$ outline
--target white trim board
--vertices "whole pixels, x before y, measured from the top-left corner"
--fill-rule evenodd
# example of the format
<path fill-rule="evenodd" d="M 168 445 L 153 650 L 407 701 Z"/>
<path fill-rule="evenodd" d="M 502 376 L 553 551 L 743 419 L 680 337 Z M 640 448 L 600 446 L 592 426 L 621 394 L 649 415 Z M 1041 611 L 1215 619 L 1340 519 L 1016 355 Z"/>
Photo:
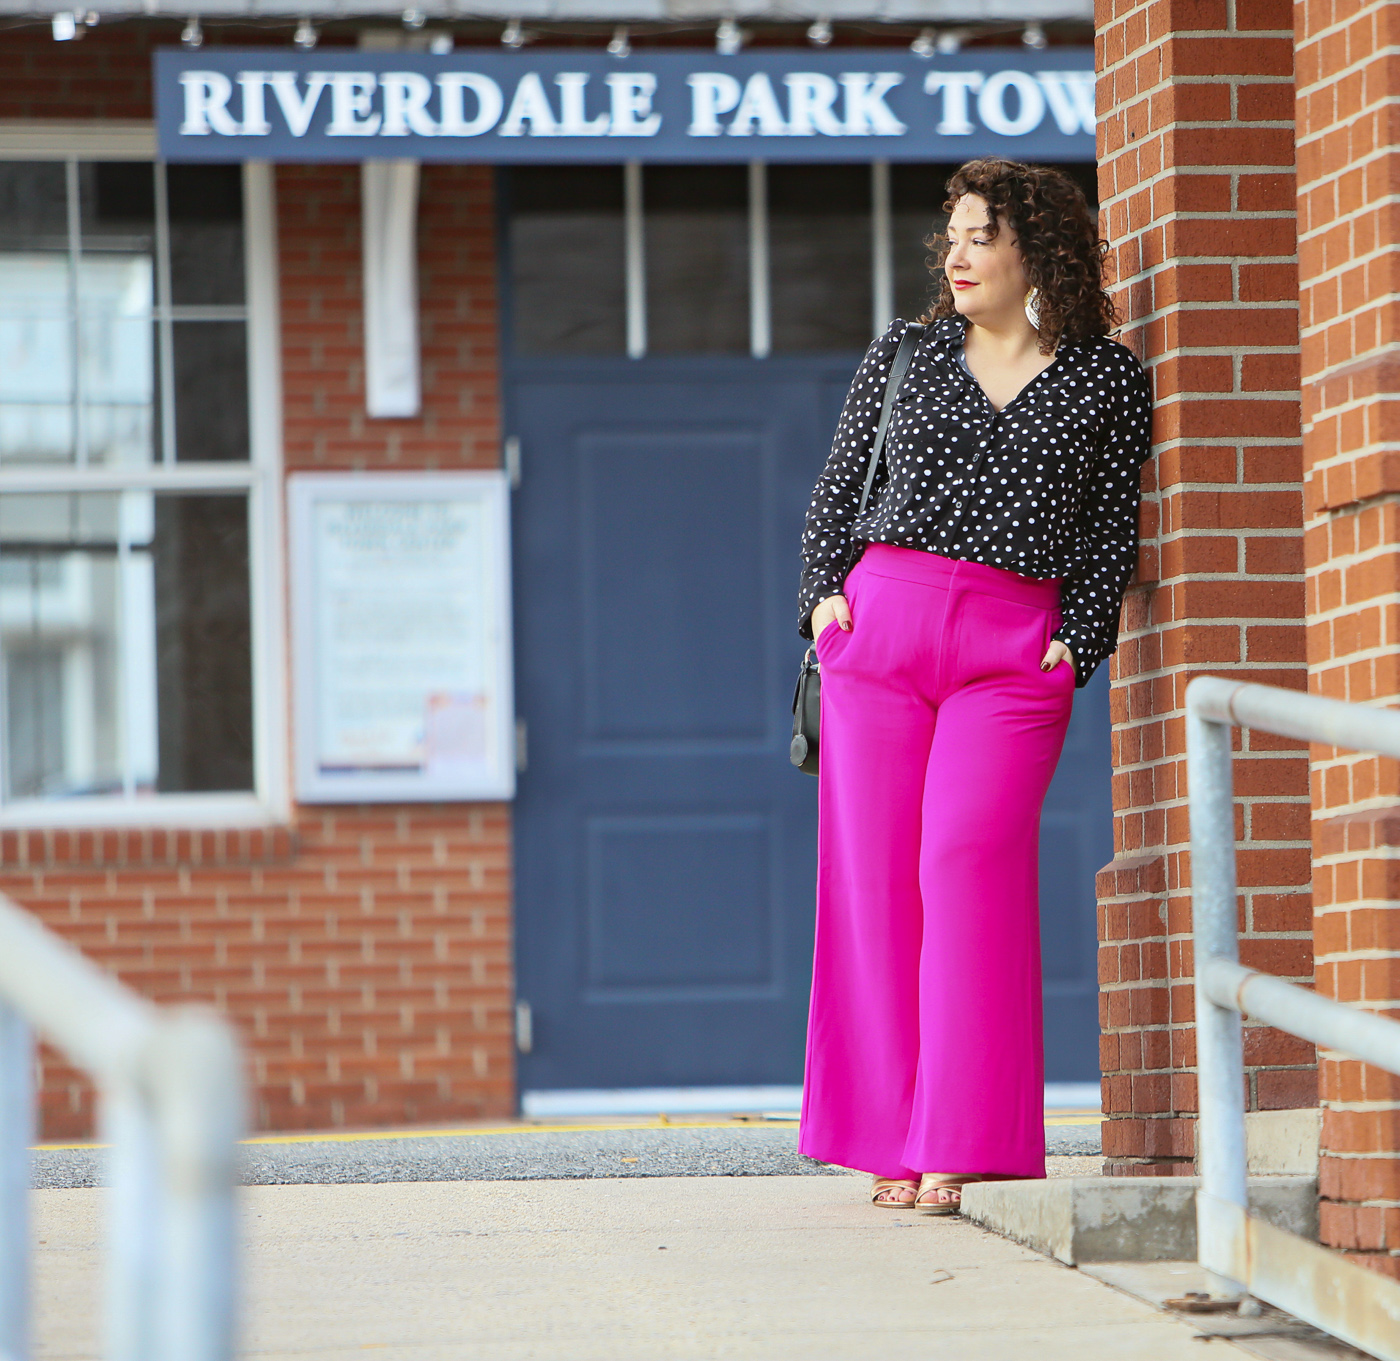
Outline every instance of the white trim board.
<path fill-rule="evenodd" d="M 154 121 L 134 120 L 67 121 L 63 120 L 18 120 L 0 119 L 0 158 L 13 160 L 58 159 L 76 155 L 83 160 L 154 160 L 157 149 Z"/>
<path fill-rule="evenodd" d="M 802 1090 L 800 1086 L 735 1086 L 727 1087 L 638 1088 L 616 1089 L 566 1089 L 521 1092 L 521 1112 L 528 1118 L 568 1117 L 590 1115 L 653 1115 L 663 1112 L 669 1114 L 797 1112 L 801 1108 Z M 1047 1110 L 1083 1109 L 1098 1110 L 1100 1101 L 1099 1083 L 1074 1083 L 1070 1084 L 1045 1084 L 1045 1106 Z"/>

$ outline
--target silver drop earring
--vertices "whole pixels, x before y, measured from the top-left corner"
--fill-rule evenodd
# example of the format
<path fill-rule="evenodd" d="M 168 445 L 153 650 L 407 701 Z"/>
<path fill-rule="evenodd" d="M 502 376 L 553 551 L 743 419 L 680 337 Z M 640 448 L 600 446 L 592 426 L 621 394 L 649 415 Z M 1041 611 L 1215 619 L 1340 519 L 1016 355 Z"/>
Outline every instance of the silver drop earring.
<path fill-rule="evenodd" d="M 1040 327 L 1040 292 L 1038 288 L 1032 287 L 1025 293 L 1024 308 L 1027 319 L 1033 328 L 1039 331 Z"/>

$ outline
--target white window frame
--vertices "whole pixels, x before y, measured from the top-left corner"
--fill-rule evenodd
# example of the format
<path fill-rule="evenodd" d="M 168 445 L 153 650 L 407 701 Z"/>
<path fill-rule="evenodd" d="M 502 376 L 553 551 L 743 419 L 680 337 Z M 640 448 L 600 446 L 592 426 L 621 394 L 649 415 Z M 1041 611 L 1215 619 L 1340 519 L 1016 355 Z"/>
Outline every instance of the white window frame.
<path fill-rule="evenodd" d="M 250 448 L 248 463 L 155 463 L 145 468 L 125 471 L 103 467 L 0 467 L 0 493 L 66 493 L 128 490 L 183 491 L 244 490 L 248 496 L 254 791 L 152 794 L 130 799 L 116 794 L 59 800 L 19 800 L 0 804 L 0 828 L 160 827 L 165 828 L 232 828 L 279 825 L 291 819 L 287 707 L 280 316 L 274 167 L 268 161 L 243 163 L 244 221 Z M 0 160 L 155 160 L 155 132 L 149 124 L 97 125 L 6 123 L 0 125 Z"/>
<path fill-rule="evenodd" d="M 648 357 L 648 277 L 645 249 L 645 163 L 631 160 L 624 163 L 624 207 L 625 353 L 629 359 Z M 751 358 L 762 359 L 771 356 L 772 342 L 767 162 L 753 159 L 748 163 L 749 347 Z M 883 334 L 895 317 L 890 162 L 883 160 L 871 161 L 871 224 L 872 338 Z"/>

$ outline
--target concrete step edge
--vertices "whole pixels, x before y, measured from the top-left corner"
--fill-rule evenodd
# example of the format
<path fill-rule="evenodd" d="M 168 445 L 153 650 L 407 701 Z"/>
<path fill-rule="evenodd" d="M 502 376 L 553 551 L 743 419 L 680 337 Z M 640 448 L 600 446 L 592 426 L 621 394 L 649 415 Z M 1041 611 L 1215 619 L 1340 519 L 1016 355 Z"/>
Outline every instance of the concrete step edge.
<path fill-rule="evenodd" d="M 1073 1266 L 1081 1262 L 1194 1260 L 1197 1251 L 1194 1195 L 1199 1179 L 1183 1177 L 1086 1177 L 1028 1181 L 997 1181 L 969 1184 L 962 1193 L 963 1216 L 989 1229 Z M 1250 1209 L 1277 1227 L 1315 1240 L 1317 1235 L 1317 1182 L 1306 1176 L 1265 1176 L 1249 1178 Z"/>

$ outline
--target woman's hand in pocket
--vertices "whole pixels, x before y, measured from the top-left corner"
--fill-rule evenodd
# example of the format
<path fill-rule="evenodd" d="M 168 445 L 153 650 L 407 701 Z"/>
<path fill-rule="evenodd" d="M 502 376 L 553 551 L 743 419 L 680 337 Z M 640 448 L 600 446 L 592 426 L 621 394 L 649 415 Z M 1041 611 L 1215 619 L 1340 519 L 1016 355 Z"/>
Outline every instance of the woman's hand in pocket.
<path fill-rule="evenodd" d="M 1041 671 L 1048 672 L 1053 670 L 1055 666 L 1064 663 L 1070 666 L 1073 672 L 1073 658 L 1070 649 L 1062 642 L 1057 640 L 1051 642 L 1047 651 L 1040 664 Z"/>
<path fill-rule="evenodd" d="M 852 627 L 849 605 L 844 595 L 836 594 L 823 600 L 814 608 L 811 618 L 812 635 L 814 640 L 818 638 L 827 626 L 834 620 L 843 631 L 849 632 Z"/>

